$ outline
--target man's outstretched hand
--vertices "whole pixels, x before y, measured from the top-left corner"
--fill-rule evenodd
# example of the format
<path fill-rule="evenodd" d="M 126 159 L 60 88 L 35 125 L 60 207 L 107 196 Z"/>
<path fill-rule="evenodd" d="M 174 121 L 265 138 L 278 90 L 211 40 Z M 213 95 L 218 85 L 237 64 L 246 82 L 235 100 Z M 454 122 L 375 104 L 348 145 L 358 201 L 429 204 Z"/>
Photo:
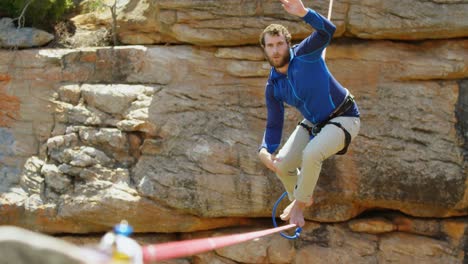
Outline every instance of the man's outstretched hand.
<path fill-rule="evenodd" d="M 304 17 L 307 13 L 308 11 L 304 6 L 301 0 L 280 0 L 282 3 L 283 8 L 289 13 L 289 14 L 301 17 Z"/>
<path fill-rule="evenodd" d="M 276 173 L 277 171 L 277 169 L 275 165 L 276 158 L 275 155 L 270 154 L 265 148 L 262 148 L 258 154 L 260 159 L 265 166 L 272 171 Z"/>

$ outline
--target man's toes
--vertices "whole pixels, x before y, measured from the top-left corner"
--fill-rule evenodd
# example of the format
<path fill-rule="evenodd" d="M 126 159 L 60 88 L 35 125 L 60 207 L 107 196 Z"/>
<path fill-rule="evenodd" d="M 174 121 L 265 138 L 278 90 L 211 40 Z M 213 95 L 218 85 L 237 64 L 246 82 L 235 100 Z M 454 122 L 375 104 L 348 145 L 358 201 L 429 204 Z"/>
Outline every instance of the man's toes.
<path fill-rule="evenodd" d="M 288 213 L 284 213 L 280 215 L 280 217 L 283 221 L 287 221 L 290 217 L 289 211 Z"/>

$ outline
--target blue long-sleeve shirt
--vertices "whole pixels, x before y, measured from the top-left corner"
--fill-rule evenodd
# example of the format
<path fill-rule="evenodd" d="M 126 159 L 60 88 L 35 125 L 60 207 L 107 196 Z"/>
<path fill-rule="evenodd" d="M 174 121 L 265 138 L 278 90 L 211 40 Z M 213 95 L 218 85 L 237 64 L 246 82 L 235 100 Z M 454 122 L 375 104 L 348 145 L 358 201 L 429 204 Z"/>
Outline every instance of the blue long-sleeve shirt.
<path fill-rule="evenodd" d="M 287 73 L 286 75 L 276 71 L 274 67 L 271 68 L 270 74 L 266 85 L 265 94 L 267 110 L 267 122 L 262 144 L 260 148 L 266 148 L 269 153 L 274 153 L 280 144 L 284 120 L 284 103 L 294 107 L 300 111 L 304 118 L 314 124 L 325 121 L 329 116 L 343 101 L 347 95 L 347 91 L 332 75 L 329 71 L 322 56 L 323 50 L 329 45 L 336 28 L 331 22 L 310 8 L 303 19 L 316 30 L 299 44 L 290 49 L 290 59 Z M 355 103 L 354 106 L 346 111 L 343 116 L 359 116 L 359 111 Z"/>

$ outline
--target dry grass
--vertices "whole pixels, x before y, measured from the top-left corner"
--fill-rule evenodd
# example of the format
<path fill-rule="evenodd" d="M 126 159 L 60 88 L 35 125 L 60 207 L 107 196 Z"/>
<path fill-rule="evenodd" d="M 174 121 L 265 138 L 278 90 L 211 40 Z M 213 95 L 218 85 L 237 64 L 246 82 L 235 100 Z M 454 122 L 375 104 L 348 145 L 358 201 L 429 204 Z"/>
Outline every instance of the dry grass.
<path fill-rule="evenodd" d="M 54 28 L 55 38 L 52 42 L 47 45 L 48 48 L 70 48 L 89 47 L 93 47 L 110 46 L 112 43 L 112 37 L 111 30 L 104 28 L 104 27 L 96 30 L 90 31 L 85 30 L 76 28 L 71 21 L 62 21 L 57 23 Z"/>

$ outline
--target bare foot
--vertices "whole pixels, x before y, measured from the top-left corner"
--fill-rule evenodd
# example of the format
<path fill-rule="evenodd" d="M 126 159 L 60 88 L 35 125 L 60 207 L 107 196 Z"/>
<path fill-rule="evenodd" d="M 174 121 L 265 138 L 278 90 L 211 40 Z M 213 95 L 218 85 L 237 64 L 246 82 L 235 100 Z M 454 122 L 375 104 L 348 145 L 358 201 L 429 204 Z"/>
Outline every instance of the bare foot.
<path fill-rule="evenodd" d="M 290 216 L 290 213 L 292 208 L 296 202 L 296 200 L 295 200 L 289 204 L 283 211 L 283 212 L 280 216 L 280 218 L 284 221 L 285 221 L 289 220 Z"/>
<path fill-rule="evenodd" d="M 291 224 L 295 224 L 296 226 L 303 227 L 305 223 L 304 217 L 303 215 L 303 211 L 305 207 L 305 204 L 302 204 L 302 206 L 298 203 L 291 208 L 289 215 L 290 217 L 289 223 Z"/>
<path fill-rule="evenodd" d="M 283 212 L 280 216 L 280 218 L 284 221 L 286 221 L 290 219 L 291 210 L 295 204 L 296 202 L 296 200 L 295 200 L 289 204 L 283 211 Z M 305 207 L 310 207 L 314 202 L 312 196 L 309 202 L 305 204 Z"/>

